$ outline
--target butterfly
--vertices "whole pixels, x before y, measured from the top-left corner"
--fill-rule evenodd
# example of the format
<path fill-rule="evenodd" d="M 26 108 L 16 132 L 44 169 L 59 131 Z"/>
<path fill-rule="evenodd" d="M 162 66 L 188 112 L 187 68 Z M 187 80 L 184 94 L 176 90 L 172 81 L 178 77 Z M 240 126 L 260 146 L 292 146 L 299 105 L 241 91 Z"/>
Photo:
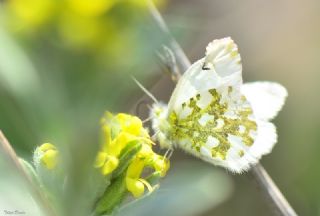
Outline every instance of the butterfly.
<path fill-rule="evenodd" d="M 207 47 L 205 57 L 192 64 L 178 81 L 168 104 L 158 102 L 153 104 L 150 113 L 152 121 L 152 127 L 155 132 L 155 136 L 161 147 L 170 149 L 179 148 L 203 160 L 215 165 L 224 167 L 232 172 L 239 173 L 247 170 L 259 161 L 262 155 L 270 153 L 277 140 L 276 126 L 270 122 L 277 114 L 284 104 L 288 92 L 282 85 L 272 82 L 255 82 L 243 84 L 241 59 L 237 46 L 231 38 L 228 37 L 212 41 Z"/>

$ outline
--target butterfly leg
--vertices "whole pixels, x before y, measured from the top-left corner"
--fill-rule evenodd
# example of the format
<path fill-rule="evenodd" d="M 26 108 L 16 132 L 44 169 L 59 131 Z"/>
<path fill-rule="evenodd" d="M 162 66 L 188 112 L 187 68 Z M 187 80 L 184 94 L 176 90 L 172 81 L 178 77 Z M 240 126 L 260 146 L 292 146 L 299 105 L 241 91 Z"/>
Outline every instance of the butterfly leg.
<path fill-rule="evenodd" d="M 164 158 L 167 158 L 169 160 L 171 157 L 174 151 L 174 149 L 173 148 L 169 148 L 169 150 L 168 148 L 164 155 Z"/>
<path fill-rule="evenodd" d="M 161 63 L 161 66 L 165 69 L 163 70 L 170 74 L 171 78 L 174 82 L 177 82 L 181 76 L 181 74 L 177 64 L 175 56 L 172 50 L 168 47 L 164 45 L 163 44 L 162 49 L 160 52 L 157 52 L 157 55 Z"/>

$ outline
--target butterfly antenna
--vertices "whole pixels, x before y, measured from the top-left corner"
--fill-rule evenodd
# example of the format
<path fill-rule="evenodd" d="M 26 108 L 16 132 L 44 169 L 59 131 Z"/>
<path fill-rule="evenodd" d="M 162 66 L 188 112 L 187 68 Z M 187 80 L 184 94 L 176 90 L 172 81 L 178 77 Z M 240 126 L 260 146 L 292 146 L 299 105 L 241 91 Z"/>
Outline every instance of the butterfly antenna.
<path fill-rule="evenodd" d="M 150 91 L 149 91 L 136 79 L 132 76 L 133 77 L 131 77 L 140 88 L 144 93 L 148 96 L 156 103 L 158 103 L 158 100 L 152 95 Z"/>
<path fill-rule="evenodd" d="M 142 121 L 142 123 L 146 123 L 153 119 L 153 117 L 151 116 L 147 118 Z"/>
<path fill-rule="evenodd" d="M 169 149 L 168 148 L 164 155 L 164 158 L 167 158 L 169 160 L 171 157 L 174 151 L 174 149 L 172 148 Z"/>
<path fill-rule="evenodd" d="M 161 132 L 160 131 L 159 129 L 158 131 L 154 133 L 151 137 L 152 140 L 155 140 L 157 135 Z"/>
<path fill-rule="evenodd" d="M 152 105 L 151 107 L 148 103 L 147 105 L 147 109 L 148 107 L 149 111 L 153 110 Z"/>

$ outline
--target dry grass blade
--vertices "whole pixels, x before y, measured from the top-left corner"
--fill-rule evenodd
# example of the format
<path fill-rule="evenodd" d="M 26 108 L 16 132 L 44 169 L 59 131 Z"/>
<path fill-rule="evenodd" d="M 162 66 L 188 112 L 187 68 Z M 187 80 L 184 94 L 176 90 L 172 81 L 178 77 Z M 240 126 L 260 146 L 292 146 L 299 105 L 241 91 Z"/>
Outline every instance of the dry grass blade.
<path fill-rule="evenodd" d="M 167 38 L 169 44 L 169 48 L 172 50 L 176 57 L 177 61 L 177 62 L 183 71 L 187 69 L 191 64 L 190 61 L 185 54 L 180 46 L 174 38 L 172 37 L 168 28 L 160 13 L 155 6 L 152 1 L 153 0 L 147 0 L 149 8 L 149 12 L 150 11 L 153 18 L 161 30 L 165 35 Z"/>
<path fill-rule="evenodd" d="M 260 186 L 261 190 L 268 200 L 270 200 L 272 205 L 276 207 L 275 208 L 276 212 L 280 215 L 289 216 L 297 216 L 296 212 L 294 210 L 290 205 L 279 189 L 268 174 L 267 172 L 260 163 L 251 169 L 251 173 L 255 180 L 258 184 Z"/>

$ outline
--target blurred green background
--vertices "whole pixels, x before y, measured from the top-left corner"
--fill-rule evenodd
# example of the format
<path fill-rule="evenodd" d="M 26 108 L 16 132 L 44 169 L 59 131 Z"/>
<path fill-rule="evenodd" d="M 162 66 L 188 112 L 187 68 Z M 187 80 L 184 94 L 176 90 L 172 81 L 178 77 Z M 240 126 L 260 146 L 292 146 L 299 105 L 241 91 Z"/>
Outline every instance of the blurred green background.
<path fill-rule="evenodd" d="M 152 21 L 144 4 L 137 0 L 120 1 L 110 6 L 97 3 L 99 9 L 83 6 L 71 0 L 55 1 L 55 6 L 50 6 L 52 1 L 46 0 L 42 9 L 39 0 L 29 0 L 31 7 L 37 5 L 43 13 L 36 12 L 34 18 L 27 6 L 19 7 L 19 0 L 2 1 L 0 11 L 0 127 L 20 156 L 30 161 L 34 147 L 49 140 L 67 151 L 71 158 L 69 167 L 74 177 L 74 188 L 70 189 L 70 197 L 78 197 L 79 201 L 73 200 L 74 209 L 78 208 L 86 183 L 86 165 L 92 161 L 99 142 L 99 119 L 105 110 L 120 112 L 136 111 L 132 107 L 143 94 L 129 76 L 136 76 L 148 89 L 160 80 L 153 90 L 155 97 L 167 101 L 174 86 L 167 76 L 160 72 L 154 53 L 163 44 L 161 34 Z M 278 129 L 279 141 L 270 155 L 263 157 L 262 163 L 299 215 L 320 215 L 320 177 L 318 165 L 320 161 L 318 156 L 320 136 L 317 130 L 320 126 L 319 111 L 319 66 L 320 30 L 318 26 L 320 18 L 320 3 L 315 0 L 300 1 L 296 0 L 269 1 L 255 0 L 233 1 L 201 0 L 172 0 L 158 2 L 167 23 L 189 58 L 194 61 L 202 57 L 206 46 L 212 39 L 231 36 L 239 46 L 243 64 L 244 81 L 270 80 L 282 83 L 288 90 L 289 96 L 284 108 L 274 122 Z M 150 209 L 169 209 L 164 215 L 231 215 L 273 215 L 272 211 L 249 174 L 233 175 L 219 168 L 209 166 L 177 150 L 172 157 L 172 168 L 155 198 L 146 197 L 151 200 L 133 207 L 136 211 L 123 210 L 123 215 L 149 215 Z M 4 195 L 8 193 L 6 180 L 11 172 L 2 159 L 0 179 L 0 209 L 9 208 Z M 172 206 L 162 201 L 168 197 L 172 197 Z M 183 212 L 185 206 L 191 206 L 195 211 Z M 202 192 L 211 191 L 208 196 L 195 193 Z M 182 192 L 187 199 L 181 202 Z"/>

